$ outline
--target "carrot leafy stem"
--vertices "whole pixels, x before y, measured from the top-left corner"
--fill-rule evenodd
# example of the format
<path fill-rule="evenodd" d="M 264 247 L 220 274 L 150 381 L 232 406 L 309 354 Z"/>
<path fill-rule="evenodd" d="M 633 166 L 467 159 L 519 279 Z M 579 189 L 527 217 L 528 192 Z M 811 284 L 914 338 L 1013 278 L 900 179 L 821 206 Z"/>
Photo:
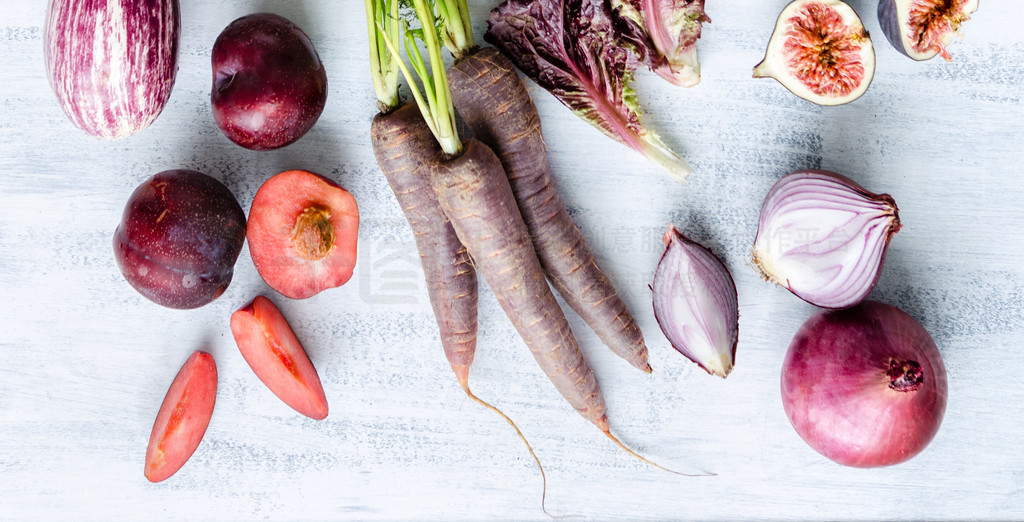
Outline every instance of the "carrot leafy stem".
<path fill-rule="evenodd" d="M 428 4 L 428 0 L 410 0 L 419 23 L 419 28 L 410 27 L 403 19 L 400 23 L 401 31 L 405 38 L 405 50 L 412 68 L 407 67 L 400 54 L 396 42 L 389 39 L 384 39 L 385 46 L 392 59 L 407 82 L 415 101 L 432 133 L 445 153 L 452 156 L 460 154 L 463 147 L 456 130 L 455 113 L 441 50 L 440 36 L 436 30 L 424 30 L 424 28 L 437 28 L 437 23 L 433 10 Z M 427 51 L 426 60 L 420 50 L 420 42 Z M 378 30 L 383 31 L 383 27 L 378 23 Z"/>
<path fill-rule="evenodd" d="M 396 45 L 401 36 L 399 25 L 399 0 L 365 0 L 372 80 L 380 111 L 385 114 L 396 108 L 401 104 L 398 81 L 398 70 L 392 56 L 387 49 L 388 44 Z"/>
<path fill-rule="evenodd" d="M 468 7 L 466 0 L 432 0 L 437 12 L 437 26 L 445 45 L 453 55 L 457 59 L 472 51 L 476 46 L 473 35 Z"/>

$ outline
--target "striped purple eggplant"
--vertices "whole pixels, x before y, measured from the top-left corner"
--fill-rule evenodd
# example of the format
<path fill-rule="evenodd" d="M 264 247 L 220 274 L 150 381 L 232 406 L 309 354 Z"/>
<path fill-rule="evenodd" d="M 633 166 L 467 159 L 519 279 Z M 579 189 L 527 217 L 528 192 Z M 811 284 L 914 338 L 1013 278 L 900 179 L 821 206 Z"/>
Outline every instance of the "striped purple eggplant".
<path fill-rule="evenodd" d="M 44 33 L 44 51 L 49 81 L 66 115 L 78 128 L 95 137 L 110 140 L 125 138 L 148 127 L 159 115 L 170 96 L 176 76 L 180 30 L 180 12 L 178 0 L 50 0 Z"/>

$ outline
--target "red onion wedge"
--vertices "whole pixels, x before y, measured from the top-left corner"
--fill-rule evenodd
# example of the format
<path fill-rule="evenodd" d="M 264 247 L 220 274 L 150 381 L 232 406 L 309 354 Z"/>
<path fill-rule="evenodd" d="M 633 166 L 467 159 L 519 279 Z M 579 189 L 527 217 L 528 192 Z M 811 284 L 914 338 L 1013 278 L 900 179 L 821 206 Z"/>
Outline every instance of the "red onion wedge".
<path fill-rule="evenodd" d="M 725 378 L 733 368 L 738 336 L 738 296 L 734 282 L 726 266 L 708 248 L 687 239 L 671 223 L 663 236 L 666 248 L 656 269 L 652 286 L 654 311 L 657 322 L 674 348 L 709 373 Z"/>
<path fill-rule="evenodd" d="M 783 365 L 781 387 L 784 410 L 800 437 L 822 455 L 840 464 L 857 467 L 876 467 L 896 464 L 908 460 L 924 449 L 936 435 L 944 415 L 947 399 L 947 376 L 941 356 L 931 336 L 914 318 L 894 306 L 866 300 L 854 308 L 820 312 L 802 326 L 791 343 Z"/>
<path fill-rule="evenodd" d="M 874 194 L 842 175 L 822 170 L 809 170 L 789 174 L 778 181 L 769 191 L 762 206 L 757 234 L 753 248 L 753 264 L 765 279 L 786 288 L 799 297 L 816 306 L 833 309 L 847 308 L 861 302 L 871 291 L 880 275 L 890 239 L 901 227 L 897 205 L 889 194 Z"/>
<path fill-rule="evenodd" d="M 170 96 L 176 77 L 180 29 L 179 0 L 50 0 L 44 30 L 44 54 L 50 83 L 65 113 L 74 125 L 90 135 L 109 140 L 125 138 L 148 127 L 162 111 Z"/>

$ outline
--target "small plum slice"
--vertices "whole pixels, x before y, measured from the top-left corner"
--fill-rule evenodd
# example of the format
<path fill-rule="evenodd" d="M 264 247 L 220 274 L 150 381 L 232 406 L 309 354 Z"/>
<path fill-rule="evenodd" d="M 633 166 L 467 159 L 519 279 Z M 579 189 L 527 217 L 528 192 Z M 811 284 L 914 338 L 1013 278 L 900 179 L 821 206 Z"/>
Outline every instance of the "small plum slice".
<path fill-rule="evenodd" d="M 274 175 L 261 186 L 254 197 L 249 214 L 247 237 L 251 256 L 258 273 L 269 286 L 284 296 L 294 299 L 308 298 L 324 290 L 342 285 L 351 278 L 355 265 L 359 215 L 355 199 L 350 193 L 329 179 L 307 171 L 291 170 Z"/>
<path fill-rule="evenodd" d="M 230 322 L 232 333 L 241 353 L 254 372 L 267 387 L 286 404 L 305 416 L 318 420 L 325 418 L 328 413 L 328 405 L 322 385 L 317 373 L 307 354 L 280 310 L 265 296 L 257 296 L 251 303 L 233 313 Z"/>
<path fill-rule="evenodd" d="M 144 474 L 152 482 L 160 482 L 170 477 L 182 467 L 198 447 L 208 427 L 215 405 L 217 382 L 217 369 L 212 355 L 202 351 L 195 351 L 184 364 L 174 379 L 161 405 L 152 430 L 145 460 Z"/>

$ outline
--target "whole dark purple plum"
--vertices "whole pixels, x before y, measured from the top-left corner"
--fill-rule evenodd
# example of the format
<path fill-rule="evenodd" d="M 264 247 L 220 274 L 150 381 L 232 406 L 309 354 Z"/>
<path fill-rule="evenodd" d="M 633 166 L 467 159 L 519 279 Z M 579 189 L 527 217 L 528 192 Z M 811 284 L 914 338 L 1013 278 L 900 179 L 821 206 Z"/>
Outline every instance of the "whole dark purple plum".
<path fill-rule="evenodd" d="M 309 38 L 297 25 L 278 15 L 267 13 L 256 13 L 239 18 L 227 26 L 215 41 L 212 52 L 213 83 L 211 97 L 213 115 L 218 126 L 228 138 L 237 144 L 252 150 L 272 150 L 291 144 L 306 134 L 318 119 L 326 104 L 327 90 L 326 72 Z"/>
<path fill-rule="evenodd" d="M 197 308 L 214 300 L 226 290 L 232 278 L 234 265 L 243 246 L 246 229 L 245 214 L 231 191 L 219 181 L 205 174 L 190 170 L 168 170 L 154 175 L 139 186 L 129 198 L 114 236 L 113 244 L 116 261 L 126 280 L 145 297 L 163 306 L 180 309 Z"/>

